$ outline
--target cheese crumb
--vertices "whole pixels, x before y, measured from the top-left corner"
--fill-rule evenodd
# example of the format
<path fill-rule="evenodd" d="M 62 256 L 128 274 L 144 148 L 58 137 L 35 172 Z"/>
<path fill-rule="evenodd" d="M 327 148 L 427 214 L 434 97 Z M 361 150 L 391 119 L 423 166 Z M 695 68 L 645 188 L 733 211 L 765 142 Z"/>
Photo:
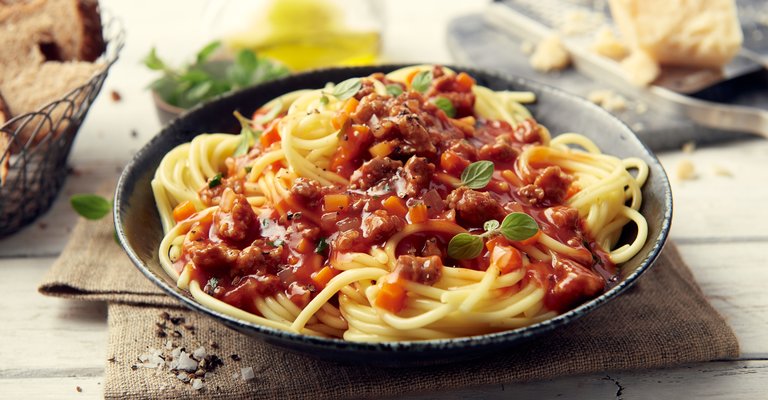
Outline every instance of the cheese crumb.
<path fill-rule="evenodd" d="M 588 33 L 594 31 L 598 26 L 604 22 L 605 18 L 603 14 L 584 10 L 577 10 L 569 12 L 565 15 L 561 23 L 559 24 L 558 29 L 563 35 L 578 35 Z"/>
<path fill-rule="evenodd" d="M 627 99 L 609 89 L 601 89 L 599 90 L 594 90 L 588 94 L 588 100 L 602 107 L 608 111 L 614 112 L 623 111 L 627 108 Z"/>
<path fill-rule="evenodd" d="M 714 173 L 718 176 L 727 177 L 733 177 L 733 173 L 729 170 L 726 168 L 722 166 L 717 165 L 713 167 L 713 169 Z"/>
<path fill-rule="evenodd" d="M 520 49 L 523 54 L 528 55 L 530 56 L 534 51 L 535 47 L 534 43 L 533 43 L 529 41 L 525 41 L 521 43 Z"/>
<path fill-rule="evenodd" d="M 657 62 L 647 53 L 640 50 L 636 50 L 628 57 L 621 62 L 621 66 L 625 73 L 626 77 L 631 84 L 638 86 L 646 86 L 655 80 L 660 73 L 660 68 Z"/>
<path fill-rule="evenodd" d="M 682 149 L 681 149 L 683 153 L 689 154 L 693 153 L 696 147 L 696 143 L 693 141 L 688 141 L 682 145 Z"/>
<path fill-rule="evenodd" d="M 637 102 L 636 106 L 635 107 L 635 112 L 639 115 L 645 114 L 647 112 L 648 108 L 647 104 L 642 102 Z"/>
<path fill-rule="evenodd" d="M 694 165 L 691 161 L 686 159 L 687 160 L 682 160 L 678 163 L 677 168 L 677 175 L 678 179 L 683 180 L 691 180 L 696 178 L 696 174 Z"/>
<path fill-rule="evenodd" d="M 593 42 L 591 46 L 592 51 L 600 55 L 616 60 L 620 60 L 627 56 L 629 52 L 627 48 L 622 41 L 619 40 L 615 35 L 612 29 L 607 26 L 603 26 L 596 34 Z"/>
<path fill-rule="evenodd" d="M 559 36 L 555 35 L 551 35 L 537 44 L 535 50 L 530 58 L 530 65 L 536 70 L 546 72 L 561 70 L 567 67 L 570 63 L 570 57 L 566 49 L 565 49 Z"/>

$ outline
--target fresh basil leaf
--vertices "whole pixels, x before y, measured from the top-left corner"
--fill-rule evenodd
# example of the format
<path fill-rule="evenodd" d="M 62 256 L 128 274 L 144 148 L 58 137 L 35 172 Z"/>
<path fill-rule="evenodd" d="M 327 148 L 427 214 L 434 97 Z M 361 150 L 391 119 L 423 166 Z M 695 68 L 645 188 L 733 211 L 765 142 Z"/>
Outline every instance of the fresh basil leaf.
<path fill-rule="evenodd" d="M 167 68 L 166 64 L 158 57 L 156 53 L 156 49 L 153 47 L 150 52 L 143 60 L 145 66 L 152 70 L 166 70 Z"/>
<path fill-rule="evenodd" d="M 323 254 L 328 248 L 329 246 L 325 238 L 320 238 L 317 244 L 315 249 L 315 253 L 319 254 Z"/>
<path fill-rule="evenodd" d="M 110 201 L 101 196 L 90 194 L 75 194 L 70 197 L 70 202 L 73 209 L 80 215 L 87 219 L 93 220 L 97 220 L 102 218 L 110 212 L 112 208 L 112 205 Z"/>
<path fill-rule="evenodd" d="M 488 232 L 494 231 L 499 228 L 500 224 L 497 220 L 489 220 L 485 222 L 483 226 L 485 231 Z"/>
<path fill-rule="evenodd" d="M 251 166 L 248 166 L 244 167 L 244 170 L 247 172 L 245 173 L 250 173 L 253 167 Z"/>
<path fill-rule="evenodd" d="M 217 278 L 213 277 L 209 279 L 207 284 L 210 288 L 210 290 L 215 290 L 219 283 L 219 281 Z"/>
<path fill-rule="evenodd" d="M 247 49 L 242 49 L 244 50 L 240 50 L 236 56 L 236 64 L 246 71 L 251 71 L 255 70 L 258 64 L 258 60 L 255 53 L 251 50 Z"/>
<path fill-rule="evenodd" d="M 331 94 L 339 100 L 345 100 L 353 96 L 360 90 L 362 86 L 362 82 L 360 78 L 351 78 L 341 82 L 335 86 Z"/>
<path fill-rule="evenodd" d="M 396 84 L 390 84 L 385 86 L 387 93 L 394 97 L 396 97 L 403 93 L 403 90 L 401 86 Z"/>
<path fill-rule="evenodd" d="M 196 64 L 202 64 L 207 61 L 207 60 L 213 52 L 221 46 L 221 41 L 213 41 L 202 48 L 196 55 Z"/>
<path fill-rule="evenodd" d="M 208 183 L 208 187 L 211 188 L 221 185 L 222 181 L 222 175 L 223 174 L 219 173 L 212 177 L 211 179 Z"/>
<path fill-rule="evenodd" d="M 532 217 L 527 214 L 519 212 L 508 214 L 501 223 L 500 231 L 508 240 L 518 241 L 525 240 L 534 236 L 538 232 L 539 228 L 538 224 Z"/>
<path fill-rule="evenodd" d="M 213 81 L 203 81 L 193 86 L 187 93 L 187 98 L 192 101 L 198 101 L 206 97 L 206 96 L 213 88 Z"/>
<path fill-rule="evenodd" d="M 466 233 L 459 233 L 450 240 L 447 250 L 449 257 L 459 260 L 464 259 L 471 259 L 480 255 L 484 244 L 482 238 Z"/>
<path fill-rule="evenodd" d="M 329 103 L 329 99 L 324 93 L 320 98 L 319 100 L 322 105 L 327 105 Z"/>
<path fill-rule="evenodd" d="M 262 125 L 267 123 L 273 120 L 279 115 L 283 108 L 283 104 L 282 100 L 278 100 L 278 101 L 267 113 L 262 116 L 259 116 L 255 122 Z"/>
<path fill-rule="evenodd" d="M 418 73 L 413 79 L 411 83 L 411 87 L 415 90 L 421 93 L 425 93 L 429 88 L 433 79 L 433 75 L 431 70 L 426 70 Z"/>
<path fill-rule="evenodd" d="M 433 102 L 437 107 L 444 111 L 447 116 L 451 118 L 455 117 L 456 113 L 456 110 L 452 102 L 448 99 L 444 97 L 437 97 Z"/>
<path fill-rule="evenodd" d="M 241 132 L 240 134 L 241 140 L 234 152 L 232 156 L 240 156 L 246 154 L 250 148 L 253 142 L 261 135 L 262 131 L 254 131 L 251 126 L 251 121 L 243 116 L 239 111 L 235 111 L 234 114 L 236 118 L 237 118 L 241 125 Z"/>
<path fill-rule="evenodd" d="M 472 189 L 480 189 L 485 187 L 491 180 L 494 169 L 494 164 L 490 161 L 485 160 L 481 161 L 478 161 L 471 164 L 465 168 L 461 175 L 461 180 L 464 185 Z"/>

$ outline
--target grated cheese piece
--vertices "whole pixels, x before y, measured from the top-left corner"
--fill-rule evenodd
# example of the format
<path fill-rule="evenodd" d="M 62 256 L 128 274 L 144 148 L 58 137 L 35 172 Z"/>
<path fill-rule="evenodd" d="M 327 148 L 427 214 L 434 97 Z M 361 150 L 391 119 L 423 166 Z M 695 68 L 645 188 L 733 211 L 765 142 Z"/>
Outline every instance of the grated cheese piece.
<path fill-rule="evenodd" d="M 546 72 L 561 70 L 567 67 L 570 63 L 570 56 L 557 35 L 551 35 L 537 44 L 535 49 L 529 60 L 532 67 L 536 70 Z"/>
<path fill-rule="evenodd" d="M 591 45 L 591 50 L 600 55 L 616 60 L 620 60 L 627 56 L 629 52 L 624 43 L 616 37 L 612 29 L 607 26 L 603 26 L 596 34 L 594 40 Z"/>
<path fill-rule="evenodd" d="M 654 81 L 660 73 L 660 68 L 657 62 L 647 53 L 641 50 L 636 50 L 628 57 L 621 61 L 621 66 L 629 82 L 637 86 L 646 86 Z"/>
<path fill-rule="evenodd" d="M 689 160 L 685 159 L 680 161 L 677 166 L 677 171 L 676 171 L 678 179 L 683 180 L 691 180 L 696 179 L 696 174 L 694 164 Z"/>
<path fill-rule="evenodd" d="M 693 153 L 696 147 L 696 143 L 693 141 L 689 141 L 683 144 L 681 149 L 683 153 L 689 154 Z"/>

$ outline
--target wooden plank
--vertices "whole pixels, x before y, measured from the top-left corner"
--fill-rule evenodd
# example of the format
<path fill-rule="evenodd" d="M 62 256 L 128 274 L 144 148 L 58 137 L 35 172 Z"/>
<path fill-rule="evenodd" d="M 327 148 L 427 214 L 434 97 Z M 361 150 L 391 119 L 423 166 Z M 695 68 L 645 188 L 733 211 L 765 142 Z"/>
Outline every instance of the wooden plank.
<path fill-rule="evenodd" d="M 55 374 L 57 370 L 90 371 L 103 369 L 106 362 L 107 327 L 106 322 L 106 304 L 97 302 L 76 301 L 46 297 L 37 293 L 36 286 L 53 261 L 50 257 L 29 259 L 0 259 L 0 267 L 4 277 L 3 282 L 14 282 L 5 285 L 0 293 L 0 321 L 4 321 L 0 330 L 0 359 L 7 361 L 0 365 L 0 377 L 26 376 L 44 371 L 46 375 Z"/>

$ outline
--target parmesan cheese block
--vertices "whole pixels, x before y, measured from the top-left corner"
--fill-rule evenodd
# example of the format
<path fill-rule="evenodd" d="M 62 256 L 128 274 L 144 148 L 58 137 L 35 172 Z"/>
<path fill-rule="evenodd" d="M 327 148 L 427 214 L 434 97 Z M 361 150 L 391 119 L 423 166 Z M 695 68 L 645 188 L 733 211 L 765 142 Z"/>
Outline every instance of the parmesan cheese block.
<path fill-rule="evenodd" d="M 736 10 L 735 0 L 610 0 L 610 9 L 617 26 L 632 50 L 641 50 L 662 65 L 718 68 L 726 64 L 734 57 L 741 47 L 743 37 Z"/>

